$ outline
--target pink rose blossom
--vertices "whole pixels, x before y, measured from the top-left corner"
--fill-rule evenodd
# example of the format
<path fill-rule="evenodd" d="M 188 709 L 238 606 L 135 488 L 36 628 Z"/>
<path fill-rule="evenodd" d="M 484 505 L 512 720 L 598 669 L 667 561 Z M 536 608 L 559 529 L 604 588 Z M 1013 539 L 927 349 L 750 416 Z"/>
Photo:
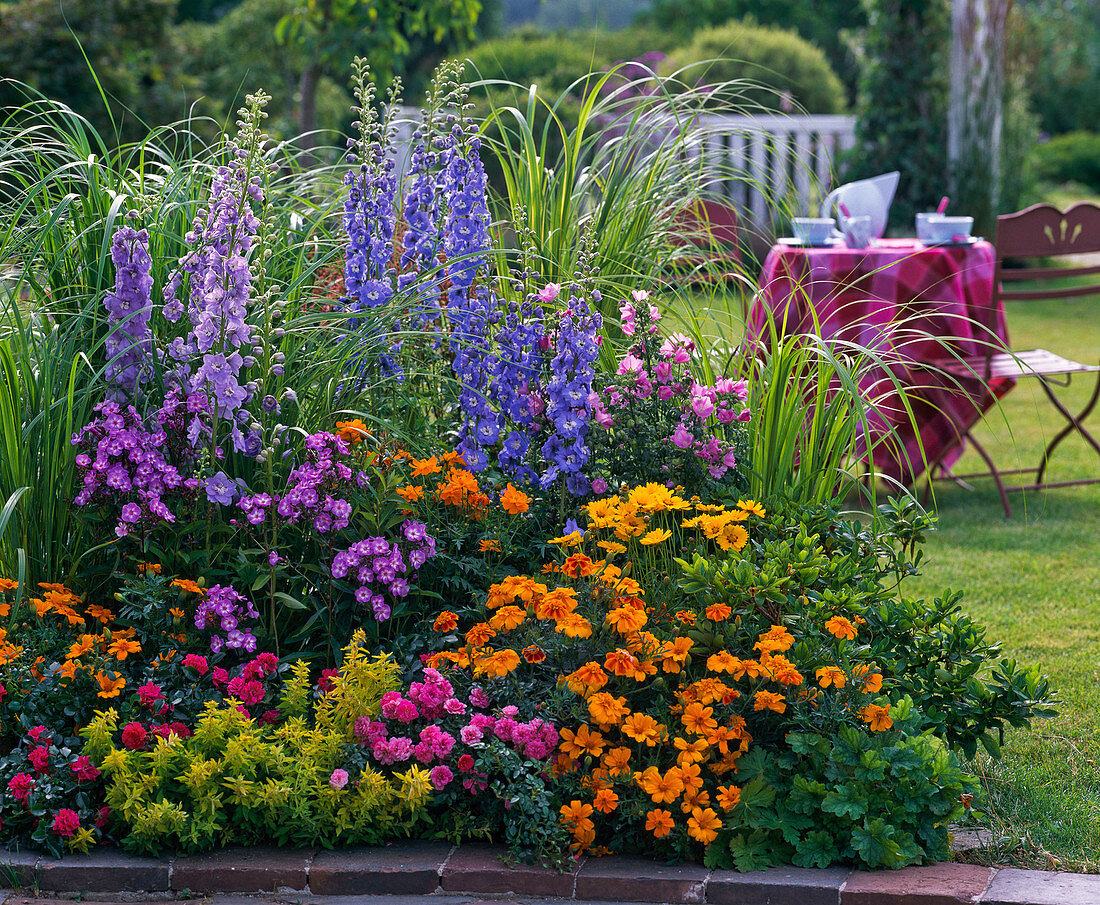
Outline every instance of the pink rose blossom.
<path fill-rule="evenodd" d="M 433 768 L 430 772 L 430 779 L 433 786 L 437 791 L 441 791 L 451 782 L 454 777 L 453 773 L 449 768 L 444 765 L 440 765 Z"/>
<path fill-rule="evenodd" d="M 552 302 L 560 295 L 561 289 L 560 284 L 553 283 L 549 283 L 539 290 L 538 295 L 539 300 L 544 303 L 548 303 Z"/>
<path fill-rule="evenodd" d="M 346 786 L 349 780 L 349 775 L 346 770 L 338 768 L 332 771 L 330 778 L 329 783 L 333 789 L 340 790 Z"/>

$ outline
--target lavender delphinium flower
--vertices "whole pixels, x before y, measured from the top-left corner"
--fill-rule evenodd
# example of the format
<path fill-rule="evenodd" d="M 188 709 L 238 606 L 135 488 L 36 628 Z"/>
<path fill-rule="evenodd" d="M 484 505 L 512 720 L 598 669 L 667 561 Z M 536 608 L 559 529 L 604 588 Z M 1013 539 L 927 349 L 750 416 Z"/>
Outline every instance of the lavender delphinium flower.
<path fill-rule="evenodd" d="M 486 286 L 473 286 L 479 270 L 486 264 L 489 241 L 485 173 L 479 156 L 480 141 L 473 126 L 469 135 L 461 122 L 454 121 L 450 134 L 440 139 L 446 164 L 441 178 L 447 202 L 443 226 L 444 249 L 448 262 L 446 274 L 451 284 L 447 294 L 447 315 L 450 326 L 454 373 L 459 382 L 463 421 L 457 446 L 472 471 L 484 470 L 488 460 L 482 448 L 498 442 L 502 424 L 498 413 L 490 407 L 488 395 L 492 321 L 499 303 L 495 294 Z"/>
<path fill-rule="evenodd" d="M 509 302 L 495 336 L 496 352 L 489 360 L 487 369 L 490 380 L 489 393 L 505 420 L 506 429 L 502 431 L 498 462 L 505 471 L 524 484 L 534 483 L 539 477 L 527 462 L 533 416 L 530 403 L 530 386 L 536 381 L 542 366 L 540 346 L 545 336 L 541 308 L 534 303 L 535 297 L 531 296 L 522 303 Z"/>
<path fill-rule="evenodd" d="M 348 310 L 356 312 L 386 304 L 394 295 L 392 259 L 394 248 L 396 178 L 390 144 L 390 117 L 394 104 L 389 105 L 386 119 L 380 123 L 374 111 L 374 90 L 365 61 L 357 57 L 354 64 L 355 95 L 360 105 L 352 108 L 360 118 L 356 124 L 360 131 L 360 138 L 349 140 L 348 164 L 358 164 L 345 175 L 344 184 L 349 188 L 344 203 L 344 225 L 348 235 L 345 257 L 345 284 Z M 352 320 L 349 325 L 354 329 L 356 321 Z"/>
<path fill-rule="evenodd" d="M 586 441 L 591 410 L 590 397 L 593 391 L 594 367 L 599 347 L 597 334 L 602 326 L 602 315 L 591 310 L 583 298 L 572 295 L 566 310 L 561 313 L 558 328 L 553 339 L 554 354 L 550 362 L 550 379 L 546 387 L 546 419 L 551 428 L 551 433 L 542 446 L 541 453 L 548 467 L 541 479 L 542 487 L 548 487 L 563 475 L 570 492 L 578 496 L 587 495 L 591 485 L 582 472 L 590 454 Z M 594 303 L 599 301 L 598 291 L 593 290 L 592 296 Z"/>
<path fill-rule="evenodd" d="M 264 204 L 263 180 L 257 171 L 263 166 L 258 154 L 264 138 L 258 126 L 266 96 L 250 97 L 237 141 L 228 142 L 230 161 L 217 169 L 208 205 L 199 211 L 184 240 L 195 249 L 181 259 L 179 269 L 170 274 L 164 290 L 164 317 L 177 320 L 182 308 L 179 296 L 184 274 L 190 275 L 187 311 L 192 327 L 186 339 L 177 339 L 167 352 L 180 366 L 171 374 L 193 393 L 207 394 L 217 422 L 228 422 L 232 444 L 237 451 L 245 450 L 245 439 L 236 415 L 252 395 L 249 385 L 240 383 L 241 372 L 255 341 L 246 319 L 253 279 L 248 256 L 260 224 L 255 207 Z"/>
<path fill-rule="evenodd" d="M 116 273 L 114 289 L 105 293 L 104 302 L 112 328 L 105 341 L 105 349 L 108 360 L 105 376 L 109 385 L 108 397 L 119 403 L 132 398 L 148 375 L 148 359 L 152 345 L 149 323 L 152 313 L 151 291 L 152 287 L 151 260 L 148 248 L 150 234 L 144 229 L 138 231 L 126 225 L 116 230 L 112 239 L 111 254 Z"/>

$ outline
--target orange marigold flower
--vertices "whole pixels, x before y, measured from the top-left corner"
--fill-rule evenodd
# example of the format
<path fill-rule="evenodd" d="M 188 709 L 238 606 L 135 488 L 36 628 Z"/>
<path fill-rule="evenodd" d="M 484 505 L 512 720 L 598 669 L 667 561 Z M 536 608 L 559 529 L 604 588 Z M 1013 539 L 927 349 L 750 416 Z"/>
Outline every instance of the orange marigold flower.
<path fill-rule="evenodd" d="M 627 650 L 619 648 L 614 651 L 607 653 L 605 657 L 604 668 L 612 674 L 620 676 L 633 676 L 640 666 L 637 658 Z"/>
<path fill-rule="evenodd" d="M 574 638 L 586 638 L 591 637 L 593 630 L 591 623 L 581 615 L 576 613 L 570 613 L 558 620 L 554 630 L 569 637 Z"/>
<path fill-rule="evenodd" d="M 578 552 L 569 556 L 562 565 L 561 570 L 563 574 L 573 578 L 581 578 L 588 577 L 596 573 L 601 566 L 602 561 L 599 563 L 594 562 L 585 554 Z"/>
<path fill-rule="evenodd" d="M 472 626 L 465 634 L 465 640 L 470 644 L 476 647 L 482 646 L 491 639 L 496 636 L 496 631 L 483 621 Z"/>
<path fill-rule="evenodd" d="M 440 455 L 440 457 L 444 465 L 449 466 L 453 466 L 466 467 L 466 462 L 460 453 L 456 451 L 450 451 Z"/>
<path fill-rule="evenodd" d="M 158 575 L 162 573 L 162 567 L 160 563 L 138 562 L 135 570 L 140 573 L 144 572 L 148 574 L 156 574 Z"/>
<path fill-rule="evenodd" d="M 794 645 L 794 638 L 784 626 L 773 625 L 767 632 L 761 634 L 755 648 L 762 651 L 785 651 Z"/>
<path fill-rule="evenodd" d="M 451 611 L 445 610 L 439 613 L 433 623 L 433 629 L 438 632 L 448 632 L 453 630 L 457 627 L 458 621 L 457 614 Z"/>
<path fill-rule="evenodd" d="M 713 717 L 713 708 L 705 707 L 700 703 L 696 702 L 688 705 L 681 716 L 681 721 L 687 732 L 697 735 L 701 735 L 717 727 L 717 722 Z"/>
<path fill-rule="evenodd" d="M 424 497 L 424 490 L 422 486 L 413 484 L 408 484 L 396 488 L 395 493 L 403 499 L 410 503 L 416 502 Z"/>
<path fill-rule="evenodd" d="M 722 621 L 726 619 L 731 615 L 732 611 L 730 606 L 726 604 L 712 604 L 706 608 L 705 613 L 707 618 L 712 621 Z"/>
<path fill-rule="evenodd" d="M 626 747 L 617 747 L 608 751 L 604 757 L 602 763 L 604 769 L 606 769 L 611 776 L 619 776 L 630 772 L 629 763 L 632 751 Z"/>
<path fill-rule="evenodd" d="M 520 656 L 515 650 L 505 649 L 489 655 L 474 659 L 475 674 L 480 673 L 499 678 L 511 673 L 519 665 Z"/>
<path fill-rule="evenodd" d="M 678 737 L 673 740 L 674 747 L 678 750 L 677 765 L 681 767 L 702 761 L 710 743 L 706 738 L 700 738 L 690 741 L 684 738 Z"/>
<path fill-rule="evenodd" d="M 441 468 L 437 457 L 433 456 L 427 459 L 418 459 L 410 457 L 409 462 L 412 468 L 411 473 L 412 476 L 424 476 L 439 473 Z"/>
<path fill-rule="evenodd" d="M 872 694 L 876 694 L 881 690 L 883 682 L 883 678 L 882 674 L 877 672 L 868 676 L 863 683 L 863 691 Z"/>
<path fill-rule="evenodd" d="M 619 800 L 618 795 L 612 790 L 607 788 L 603 788 L 596 792 L 594 799 L 594 806 L 597 811 L 605 814 L 609 814 L 616 810 Z"/>
<path fill-rule="evenodd" d="M 773 656 L 768 659 L 766 665 L 774 680 L 783 685 L 794 686 L 802 684 L 803 676 L 789 660 L 782 656 Z M 760 660 L 764 662 L 764 656 Z"/>
<path fill-rule="evenodd" d="M 372 435 L 365 423 L 360 419 L 351 419 L 346 421 L 340 421 L 336 422 L 336 434 L 342 440 L 353 445 L 363 442 L 366 437 Z"/>
<path fill-rule="evenodd" d="M 764 670 L 759 662 L 751 660 L 741 660 L 736 668 L 732 670 L 732 674 L 733 678 L 738 680 L 746 676 L 750 678 L 757 678 L 764 674 Z"/>
<path fill-rule="evenodd" d="M 16 589 L 18 586 L 18 582 L 12 579 L 4 578 L 0 577 L 0 593 Z"/>
<path fill-rule="evenodd" d="M 754 711 L 761 711 L 770 710 L 780 713 L 784 713 L 786 709 L 786 703 L 783 695 L 764 690 L 756 692 L 754 699 Z"/>
<path fill-rule="evenodd" d="M 552 591 L 541 596 L 535 604 L 535 614 L 537 618 L 558 621 L 566 617 L 574 611 L 578 603 L 575 590 L 568 588 L 557 588 Z"/>
<path fill-rule="evenodd" d="M 108 645 L 108 654 L 115 656 L 119 661 L 124 660 L 132 653 L 137 653 L 141 651 L 141 645 L 139 642 L 123 638 L 117 638 Z"/>
<path fill-rule="evenodd" d="M 76 672 L 80 669 L 82 665 L 72 660 L 66 660 L 57 670 L 56 675 L 67 678 L 71 680 L 75 677 Z"/>
<path fill-rule="evenodd" d="M 649 747 L 654 747 L 661 740 L 665 727 L 650 715 L 635 712 L 628 715 L 622 723 L 621 730 L 623 734 L 639 743 L 644 743 Z"/>
<path fill-rule="evenodd" d="M 606 622 L 621 634 L 628 634 L 637 631 L 648 622 L 648 618 L 643 608 L 628 605 L 618 607 L 610 611 L 606 617 Z"/>
<path fill-rule="evenodd" d="M 200 595 L 205 595 L 205 590 L 192 580 L 186 579 L 177 579 L 172 580 L 171 585 L 179 588 L 185 592 Z"/>
<path fill-rule="evenodd" d="M 526 610 L 514 605 L 509 605 L 501 608 L 489 619 L 489 626 L 497 631 L 509 631 L 521 625 L 526 619 Z"/>
<path fill-rule="evenodd" d="M 717 831 L 722 827 L 722 822 L 715 811 L 711 808 L 694 807 L 687 822 L 689 836 L 705 845 L 711 843 L 717 836 Z"/>
<path fill-rule="evenodd" d="M 728 812 L 739 803 L 741 795 L 741 789 L 734 785 L 719 785 L 717 801 L 724 811 Z"/>
<path fill-rule="evenodd" d="M 890 705 L 883 706 L 871 704 L 866 706 L 859 711 L 859 717 L 868 723 L 872 731 L 883 731 L 888 730 L 893 727 L 893 722 L 890 716 Z"/>
<path fill-rule="evenodd" d="M 649 531 L 639 539 L 639 543 L 643 545 L 655 545 L 663 542 L 671 537 L 672 533 L 670 530 L 657 528 Z"/>
<path fill-rule="evenodd" d="M 588 701 L 589 714 L 595 723 L 604 729 L 609 729 L 618 725 L 624 717 L 630 712 L 625 697 L 616 697 L 606 692 L 597 692 L 590 697 Z"/>
<path fill-rule="evenodd" d="M 659 655 L 662 659 L 661 668 L 666 672 L 674 674 L 680 672 L 682 664 L 686 661 L 688 655 L 693 645 L 693 641 L 686 637 L 676 637 L 672 642 L 663 648 Z"/>
<path fill-rule="evenodd" d="M 671 812 L 663 809 L 653 809 L 648 812 L 645 828 L 653 833 L 655 838 L 660 839 L 669 835 L 675 825 Z"/>
<path fill-rule="evenodd" d="M 657 804 L 674 802 L 684 791 L 684 785 L 682 781 L 679 768 L 673 767 L 663 774 L 654 766 L 650 766 L 640 773 L 637 779 L 638 786 Z"/>
<path fill-rule="evenodd" d="M 109 678 L 107 674 L 98 671 L 94 676 L 95 680 L 101 689 L 96 695 L 101 698 L 110 698 L 117 697 L 120 693 L 121 689 L 125 686 L 126 680 L 120 676 L 114 679 Z"/>
<path fill-rule="evenodd" d="M 67 659 L 74 660 L 79 658 L 92 649 L 99 637 L 94 635 L 86 634 L 82 634 L 80 640 L 72 644 L 67 654 Z"/>
<path fill-rule="evenodd" d="M 545 661 L 546 657 L 545 651 L 537 645 L 529 645 L 522 650 L 522 656 L 524 661 L 530 664 L 536 664 Z"/>
<path fill-rule="evenodd" d="M 732 673 L 740 666 L 741 660 L 727 651 L 720 651 L 720 652 L 710 656 L 707 661 L 707 669 L 712 672 L 725 673 Z"/>
<path fill-rule="evenodd" d="M 499 539 L 483 539 L 479 541 L 478 552 L 483 553 L 492 552 L 501 553 L 502 551 Z"/>
<path fill-rule="evenodd" d="M 697 617 L 695 613 L 688 611 L 680 610 L 675 613 L 675 619 L 685 625 L 696 625 Z"/>
<path fill-rule="evenodd" d="M 850 620 L 842 616 L 834 616 L 825 623 L 825 628 L 833 635 L 839 639 L 852 640 L 857 636 L 857 630 Z"/>
<path fill-rule="evenodd" d="M 846 683 L 846 677 L 843 671 L 836 666 L 820 667 L 816 671 L 816 675 L 818 682 L 822 688 L 827 688 L 831 686 L 838 688 L 843 688 Z"/>
<path fill-rule="evenodd" d="M 562 741 L 558 748 L 575 760 L 583 755 L 588 755 L 594 758 L 599 758 L 607 745 L 601 733 L 590 730 L 587 724 L 582 724 L 575 732 L 567 728 L 560 728 L 560 734 Z"/>
<path fill-rule="evenodd" d="M 530 507 L 530 499 L 523 491 L 516 489 L 510 481 L 501 493 L 500 498 L 501 505 L 507 512 L 514 515 L 526 513 Z"/>
<path fill-rule="evenodd" d="M 589 661 L 565 677 L 566 685 L 576 694 L 588 695 L 597 691 L 608 683 L 609 679 L 600 664 L 594 661 Z"/>
<path fill-rule="evenodd" d="M 593 812 L 593 806 L 574 799 L 569 805 L 563 805 L 560 809 L 561 821 L 565 826 L 572 826 L 582 821 L 588 820 Z"/>

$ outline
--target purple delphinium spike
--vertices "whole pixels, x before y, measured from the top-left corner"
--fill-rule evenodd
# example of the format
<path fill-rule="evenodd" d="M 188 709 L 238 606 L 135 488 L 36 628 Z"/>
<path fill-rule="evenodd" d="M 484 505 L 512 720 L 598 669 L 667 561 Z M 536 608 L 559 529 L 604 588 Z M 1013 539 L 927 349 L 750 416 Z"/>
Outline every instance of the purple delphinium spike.
<path fill-rule="evenodd" d="M 152 343 L 149 323 L 152 313 L 151 291 L 152 287 L 151 260 L 148 248 L 149 236 L 145 229 L 138 231 L 128 226 L 121 226 L 112 237 L 111 256 L 116 269 L 115 288 L 104 295 L 104 303 L 112 329 L 104 342 L 108 362 L 105 374 L 109 386 L 108 397 L 119 402 L 131 400 L 147 376 L 147 363 Z"/>

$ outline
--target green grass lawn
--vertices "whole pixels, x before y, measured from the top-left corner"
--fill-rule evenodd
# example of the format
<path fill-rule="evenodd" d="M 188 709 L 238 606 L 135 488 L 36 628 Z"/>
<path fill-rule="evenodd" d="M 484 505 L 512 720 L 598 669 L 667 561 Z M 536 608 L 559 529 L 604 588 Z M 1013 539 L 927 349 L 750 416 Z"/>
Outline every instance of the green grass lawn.
<path fill-rule="evenodd" d="M 940 523 L 927 545 L 923 574 L 911 580 L 904 593 L 932 597 L 946 588 L 965 590 L 964 606 L 987 628 L 990 639 L 1003 641 L 1004 655 L 1026 664 L 1039 663 L 1062 702 L 1057 717 L 1008 734 L 999 762 L 982 755 L 970 765 L 982 780 L 984 821 L 997 841 L 989 850 L 969 854 L 969 859 L 1042 868 L 1100 872 L 1100 605 L 1100 485 L 1010 495 L 1014 517 L 1006 519 L 992 481 L 983 480 L 971 492 L 945 482 L 936 486 L 934 507 Z M 1059 303 L 1011 303 L 1007 314 L 1010 336 L 1016 349 L 1041 347 L 1087 363 L 1100 360 L 1100 301 L 1077 300 Z M 1032 466 L 1061 420 L 1033 379 L 1017 386 L 977 431 L 980 439 L 1002 468 Z M 1050 481 L 1100 476 L 1100 458 L 1077 438 L 1066 439 L 1052 460 Z M 740 338 L 736 302 L 698 295 L 698 313 L 713 335 Z M 1064 393 L 1072 408 L 1083 404 L 1092 385 L 1085 374 Z M 971 450 L 955 467 L 960 472 L 980 470 L 982 461 Z M 1087 422 L 1100 435 L 1100 405 Z"/>

